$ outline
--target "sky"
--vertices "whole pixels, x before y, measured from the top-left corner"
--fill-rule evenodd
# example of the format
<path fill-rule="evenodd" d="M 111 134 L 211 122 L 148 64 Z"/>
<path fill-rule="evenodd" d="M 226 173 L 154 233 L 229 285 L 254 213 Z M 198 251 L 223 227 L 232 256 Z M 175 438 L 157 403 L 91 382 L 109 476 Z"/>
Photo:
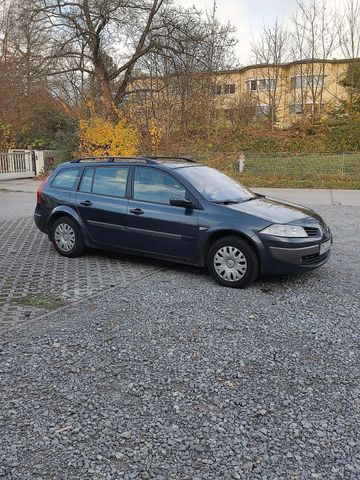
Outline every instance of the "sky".
<path fill-rule="evenodd" d="M 238 40 L 238 44 L 236 48 L 236 53 L 241 65 L 245 65 L 249 64 L 251 57 L 251 39 L 256 38 L 264 24 L 270 25 L 274 22 L 276 18 L 285 22 L 296 12 L 297 0 L 217 0 L 217 17 L 223 23 L 229 22 L 237 29 L 236 36 Z M 203 11 L 207 10 L 212 11 L 213 0 L 176 0 L 177 3 L 185 7 L 190 7 L 194 5 L 198 9 Z M 335 6 L 336 0 L 326 0 L 326 4 L 330 6 Z M 346 0 L 337 0 L 339 3 Z"/>

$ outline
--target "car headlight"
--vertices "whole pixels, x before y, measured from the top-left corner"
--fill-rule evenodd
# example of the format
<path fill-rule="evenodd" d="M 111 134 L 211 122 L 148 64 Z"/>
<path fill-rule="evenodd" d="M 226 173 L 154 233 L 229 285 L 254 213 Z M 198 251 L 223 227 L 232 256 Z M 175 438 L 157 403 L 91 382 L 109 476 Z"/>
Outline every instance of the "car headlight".
<path fill-rule="evenodd" d="M 303 227 L 299 226 L 289 225 L 278 224 L 274 224 L 264 229 L 259 233 L 273 236 L 293 238 L 298 238 L 309 237 Z"/>

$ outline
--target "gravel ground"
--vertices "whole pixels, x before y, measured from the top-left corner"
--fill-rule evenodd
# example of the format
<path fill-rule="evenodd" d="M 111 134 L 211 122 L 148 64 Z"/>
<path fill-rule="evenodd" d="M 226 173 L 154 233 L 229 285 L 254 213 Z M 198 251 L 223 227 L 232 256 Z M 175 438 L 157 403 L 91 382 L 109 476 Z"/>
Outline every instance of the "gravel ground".
<path fill-rule="evenodd" d="M 0 477 L 11 479 L 182 479 L 225 479 L 360 479 L 360 390 L 359 377 L 360 315 L 359 292 L 360 286 L 359 209 L 354 207 L 317 207 L 333 227 L 335 242 L 332 259 L 324 268 L 302 276 L 262 279 L 244 292 L 220 287 L 198 269 L 168 265 L 166 270 L 134 283 L 125 289 L 117 287 L 104 294 L 3 334 L 0 356 Z"/>

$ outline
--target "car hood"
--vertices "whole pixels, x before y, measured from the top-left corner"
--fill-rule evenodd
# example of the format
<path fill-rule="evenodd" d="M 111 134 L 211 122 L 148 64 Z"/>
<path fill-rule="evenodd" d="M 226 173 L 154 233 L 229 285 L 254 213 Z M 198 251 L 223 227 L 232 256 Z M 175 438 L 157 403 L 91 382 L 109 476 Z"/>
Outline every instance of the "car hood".
<path fill-rule="evenodd" d="M 283 224 L 291 222 L 295 222 L 308 217 L 314 218 L 321 223 L 324 223 L 320 216 L 310 209 L 299 205 L 269 197 L 260 197 L 252 200 L 237 204 L 226 205 L 226 207 L 240 212 L 258 217 L 273 223 L 278 223 Z"/>

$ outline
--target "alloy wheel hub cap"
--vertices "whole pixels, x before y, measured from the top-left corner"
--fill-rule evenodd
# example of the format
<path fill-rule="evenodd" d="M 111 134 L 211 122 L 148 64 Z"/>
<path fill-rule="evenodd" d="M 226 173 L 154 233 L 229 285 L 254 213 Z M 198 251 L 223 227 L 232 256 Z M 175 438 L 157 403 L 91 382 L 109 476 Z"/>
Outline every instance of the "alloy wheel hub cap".
<path fill-rule="evenodd" d="M 56 228 L 54 236 L 55 237 L 55 241 L 59 249 L 65 252 L 68 252 L 74 248 L 75 244 L 75 233 L 71 226 L 65 223 L 60 223 Z"/>
<path fill-rule="evenodd" d="M 230 282 L 235 282 L 240 280 L 245 274 L 247 270 L 247 263 L 246 259 L 244 255 L 238 248 L 231 246 L 226 246 L 219 249 L 216 253 L 213 261 L 215 270 L 218 275 L 223 279 Z"/>

